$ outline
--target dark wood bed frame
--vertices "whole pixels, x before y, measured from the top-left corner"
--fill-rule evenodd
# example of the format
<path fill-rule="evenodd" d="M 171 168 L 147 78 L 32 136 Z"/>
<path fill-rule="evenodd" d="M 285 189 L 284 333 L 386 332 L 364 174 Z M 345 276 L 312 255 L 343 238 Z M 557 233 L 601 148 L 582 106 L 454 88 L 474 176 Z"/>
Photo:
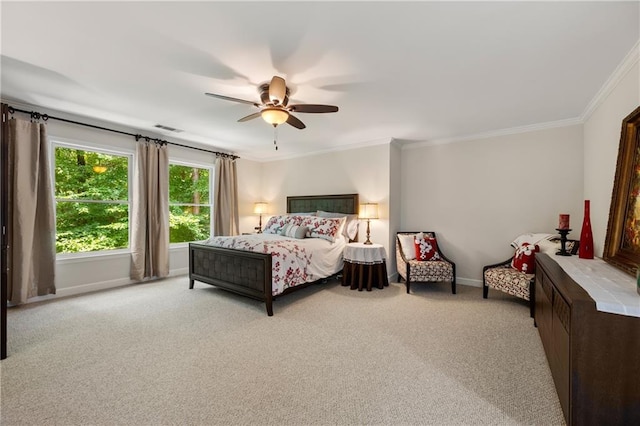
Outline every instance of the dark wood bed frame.
<path fill-rule="evenodd" d="M 268 316 L 273 316 L 273 307 L 272 303 L 275 298 L 272 294 L 272 255 L 247 251 L 217 247 L 196 243 L 189 243 L 189 288 L 194 289 L 194 281 L 198 281 L 265 302 Z M 343 194 L 338 195 L 292 196 L 287 197 L 287 213 L 295 213 L 314 212 L 319 210 L 349 214 L 358 214 L 359 200 L 358 194 Z M 287 289 L 277 297 L 301 289 L 315 282 L 310 282 Z"/>

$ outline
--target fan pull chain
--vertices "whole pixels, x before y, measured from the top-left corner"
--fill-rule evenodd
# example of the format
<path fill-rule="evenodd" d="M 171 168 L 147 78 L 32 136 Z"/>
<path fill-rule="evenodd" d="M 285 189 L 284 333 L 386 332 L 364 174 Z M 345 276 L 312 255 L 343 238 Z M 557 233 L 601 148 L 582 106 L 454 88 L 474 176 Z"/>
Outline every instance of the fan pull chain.
<path fill-rule="evenodd" d="M 278 150 L 277 139 L 277 124 L 274 124 L 274 141 L 273 141 L 275 148 L 276 152 Z"/>

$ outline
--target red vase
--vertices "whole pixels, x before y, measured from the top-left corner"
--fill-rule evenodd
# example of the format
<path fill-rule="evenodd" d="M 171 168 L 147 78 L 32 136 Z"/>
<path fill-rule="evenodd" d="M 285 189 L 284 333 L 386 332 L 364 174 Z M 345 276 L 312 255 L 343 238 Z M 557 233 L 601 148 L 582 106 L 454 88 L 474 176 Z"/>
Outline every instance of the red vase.
<path fill-rule="evenodd" d="M 580 238 L 579 249 L 578 253 L 580 258 L 587 259 L 593 259 L 594 255 L 593 238 L 591 225 L 590 218 L 590 200 L 584 200 L 584 216 L 582 228 Z"/>

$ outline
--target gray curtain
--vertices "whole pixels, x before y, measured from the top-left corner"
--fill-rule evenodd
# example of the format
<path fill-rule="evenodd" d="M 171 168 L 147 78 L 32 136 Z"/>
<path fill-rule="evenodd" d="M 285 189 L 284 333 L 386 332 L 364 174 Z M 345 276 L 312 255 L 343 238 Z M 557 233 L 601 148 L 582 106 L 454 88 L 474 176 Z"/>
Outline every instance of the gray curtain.
<path fill-rule="evenodd" d="M 166 145 L 157 145 L 152 142 L 139 142 L 137 146 L 137 161 L 134 173 L 134 182 L 132 206 L 131 241 L 132 260 L 131 265 L 131 279 L 139 281 L 145 278 L 154 277 L 166 277 L 169 273 L 169 206 L 168 202 L 169 192 L 169 169 L 168 154 Z"/>
<path fill-rule="evenodd" d="M 237 179 L 236 164 L 234 159 L 229 158 L 217 157 L 215 164 L 215 170 L 216 174 L 214 192 L 214 235 L 219 236 L 230 236 L 239 234 L 239 221 L 238 202 Z"/>
<path fill-rule="evenodd" d="M 50 294 L 55 294 L 55 226 L 54 203 L 49 162 L 49 146 L 45 124 L 15 119 L 10 119 L 8 144 L 9 162 L 9 219 L 11 225 L 9 232 L 9 265 L 8 300 L 13 304 L 25 303 L 28 298 Z"/>

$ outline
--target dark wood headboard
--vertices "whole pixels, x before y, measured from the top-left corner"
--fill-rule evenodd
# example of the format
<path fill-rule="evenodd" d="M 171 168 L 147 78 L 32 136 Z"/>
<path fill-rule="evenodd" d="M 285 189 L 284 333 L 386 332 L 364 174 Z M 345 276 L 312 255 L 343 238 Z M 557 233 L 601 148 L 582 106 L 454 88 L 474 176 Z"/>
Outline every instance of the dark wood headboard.
<path fill-rule="evenodd" d="M 342 194 L 338 195 L 323 195 L 301 196 L 287 196 L 287 213 L 306 213 L 313 212 L 320 210 L 331 212 L 350 214 L 358 214 L 359 206 L 359 198 L 358 194 Z"/>

